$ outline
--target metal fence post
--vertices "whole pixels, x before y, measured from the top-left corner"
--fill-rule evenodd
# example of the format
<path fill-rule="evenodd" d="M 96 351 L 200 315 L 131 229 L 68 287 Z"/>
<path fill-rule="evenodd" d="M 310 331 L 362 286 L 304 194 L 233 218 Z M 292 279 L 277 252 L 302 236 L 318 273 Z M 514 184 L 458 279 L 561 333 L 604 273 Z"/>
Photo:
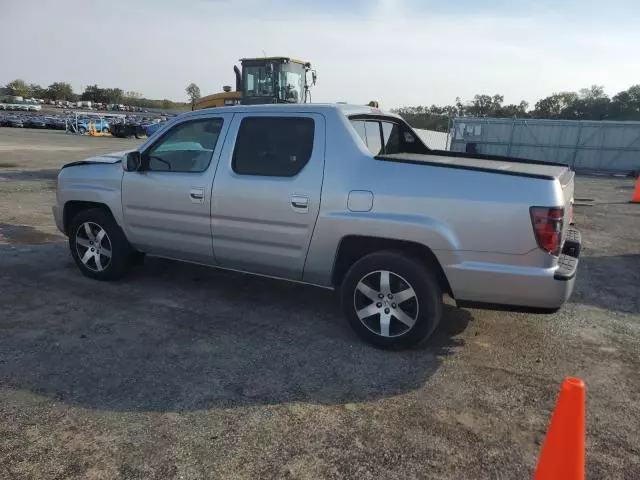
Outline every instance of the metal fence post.
<path fill-rule="evenodd" d="M 580 139 L 583 126 L 583 124 L 581 120 L 579 123 L 578 133 L 576 139 L 575 147 L 574 148 L 573 157 L 571 161 L 570 168 L 575 171 L 575 167 L 577 156 L 578 151 L 580 144 Z"/>
<path fill-rule="evenodd" d="M 510 156 L 513 140 L 516 122 L 516 116 L 514 116 L 512 122 L 512 126 L 510 134 L 509 143 L 508 143 L 506 156 L 508 157 Z"/>

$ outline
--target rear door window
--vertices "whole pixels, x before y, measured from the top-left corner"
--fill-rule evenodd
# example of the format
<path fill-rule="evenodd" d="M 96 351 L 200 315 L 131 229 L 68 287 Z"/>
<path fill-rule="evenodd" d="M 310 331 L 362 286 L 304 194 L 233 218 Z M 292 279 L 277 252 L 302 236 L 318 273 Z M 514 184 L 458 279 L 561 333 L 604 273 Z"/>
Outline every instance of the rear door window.
<path fill-rule="evenodd" d="M 240 125 L 232 160 L 232 167 L 235 173 L 245 175 L 292 177 L 298 174 L 310 160 L 313 148 L 315 124 L 313 118 L 303 117 L 248 117 L 243 119 Z"/>

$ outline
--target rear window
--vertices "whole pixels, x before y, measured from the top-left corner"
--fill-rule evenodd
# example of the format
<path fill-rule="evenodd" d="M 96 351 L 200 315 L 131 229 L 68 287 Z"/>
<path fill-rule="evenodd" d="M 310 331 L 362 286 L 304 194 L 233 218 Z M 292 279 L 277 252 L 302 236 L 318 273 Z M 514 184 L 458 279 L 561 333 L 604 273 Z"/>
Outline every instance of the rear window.
<path fill-rule="evenodd" d="M 375 156 L 385 154 L 410 153 L 429 153 L 430 151 L 415 134 L 410 128 L 403 124 L 376 118 L 368 119 L 364 118 L 352 117 L 349 121 L 371 153 Z"/>

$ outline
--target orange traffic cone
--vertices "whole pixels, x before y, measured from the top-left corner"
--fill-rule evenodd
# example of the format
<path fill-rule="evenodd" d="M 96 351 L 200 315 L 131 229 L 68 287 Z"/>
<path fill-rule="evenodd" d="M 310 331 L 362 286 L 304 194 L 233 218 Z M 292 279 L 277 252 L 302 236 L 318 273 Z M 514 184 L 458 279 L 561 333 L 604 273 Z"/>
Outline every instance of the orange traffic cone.
<path fill-rule="evenodd" d="M 635 189 L 632 195 L 631 202 L 632 203 L 640 203 L 640 177 L 639 175 L 636 181 Z"/>
<path fill-rule="evenodd" d="M 566 378 L 562 384 L 561 389 L 541 451 L 533 480 L 584 480 L 585 476 L 585 386 L 583 381 L 577 378 Z"/>

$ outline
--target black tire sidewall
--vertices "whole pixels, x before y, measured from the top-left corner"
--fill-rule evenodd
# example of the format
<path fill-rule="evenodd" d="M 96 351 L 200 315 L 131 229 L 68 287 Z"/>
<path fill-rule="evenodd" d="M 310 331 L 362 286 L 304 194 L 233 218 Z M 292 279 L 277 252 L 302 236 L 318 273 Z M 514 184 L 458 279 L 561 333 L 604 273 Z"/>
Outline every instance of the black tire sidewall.
<path fill-rule="evenodd" d="M 385 348 L 408 348 L 416 345 L 426 340 L 436 328 L 441 319 L 443 310 L 442 291 L 440 286 L 434 276 L 421 261 L 415 258 L 399 252 L 385 251 L 371 254 L 364 257 L 355 263 L 346 274 L 341 286 L 341 300 L 344 312 L 351 326 L 360 337 L 378 347 Z M 359 319 L 353 304 L 354 291 L 359 281 L 366 275 L 377 270 L 387 270 L 403 277 L 410 283 L 416 293 L 419 305 L 419 313 L 415 324 L 410 330 L 401 336 L 393 337 L 383 337 L 369 330 Z"/>
<path fill-rule="evenodd" d="M 115 280 L 120 278 L 125 275 L 129 268 L 132 252 L 133 251 L 123 232 L 114 219 L 111 214 L 101 209 L 91 209 L 80 212 L 71 222 L 68 233 L 69 247 L 74 261 L 82 273 L 88 277 L 99 280 Z M 110 239 L 112 251 L 111 263 L 102 271 L 98 272 L 88 269 L 82 262 L 78 255 L 76 244 L 76 234 L 80 226 L 87 221 L 93 222 L 105 230 Z"/>

